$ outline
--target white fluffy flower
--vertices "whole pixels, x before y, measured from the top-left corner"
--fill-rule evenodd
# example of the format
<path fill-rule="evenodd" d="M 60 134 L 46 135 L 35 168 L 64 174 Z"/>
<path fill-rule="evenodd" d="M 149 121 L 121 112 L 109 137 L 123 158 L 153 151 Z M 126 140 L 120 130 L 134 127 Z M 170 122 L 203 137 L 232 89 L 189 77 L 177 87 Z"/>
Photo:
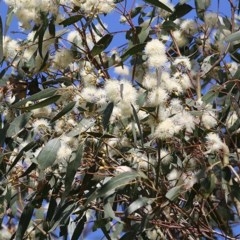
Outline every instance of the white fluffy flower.
<path fill-rule="evenodd" d="M 186 45 L 188 42 L 188 40 L 183 33 L 179 30 L 174 30 L 176 31 L 172 31 L 174 32 L 172 33 L 176 43 L 178 46 L 178 47 L 182 47 Z"/>
<path fill-rule="evenodd" d="M 237 114 L 234 110 L 234 112 L 231 112 L 228 116 L 226 120 L 226 124 L 227 128 L 231 128 L 238 119 L 239 119 Z"/>
<path fill-rule="evenodd" d="M 45 119 L 37 119 L 37 120 L 33 122 L 32 127 L 33 127 L 33 131 L 37 134 L 43 134 L 43 135 L 51 129 L 51 127 L 49 121 Z"/>
<path fill-rule="evenodd" d="M 183 111 L 177 114 L 172 117 L 174 124 L 178 126 L 181 129 L 186 129 L 187 132 L 192 132 L 195 127 L 195 118 L 191 115 L 192 114 L 186 111 Z"/>
<path fill-rule="evenodd" d="M 218 24 L 218 17 L 217 13 L 209 12 L 207 14 L 207 11 L 204 15 L 204 20 L 205 24 L 209 27 L 216 27 Z"/>
<path fill-rule="evenodd" d="M 12 39 L 7 36 L 5 38 L 4 36 L 3 43 L 3 55 L 8 59 L 13 59 L 19 54 L 20 46 L 16 40 Z"/>
<path fill-rule="evenodd" d="M 150 67 L 155 67 L 157 68 L 163 66 L 167 61 L 168 60 L 165 52 L 166 51 L 165 46 L 162 42 L 157 39 L 153 39 L 146 44 L 145 48 L 145 52 L 148 57 L 148 63 Z"/>
<path fill-rule="evenodd" d="M 84 100 L 91 103 L 95 103 L 99 104 L 103 102 L 106 102 L 106 98 L 105 91 L 103 89 L 99 89 L 95 87 L 91 86 L 87 87 L 86 87 L 82 90 L 81 95 Z"/>
<path fill-rule="evenodd" d="M 184 73 L 178 72 L 177 72 L 173 75 L 173 79 L 179 83 L 184 91 L 192 87 L 192 84 L 188 75 Z"/>
<path fill-rule="evenodd" d="M 125 65 L 123 66 L 119 66 L 115 67 L 114 71 L 115 73 L 120 75 L 124 75 L 128 76 L 129 74 L 129 68 Z"/>
<path fill-rule="evenodd" d="M 206 137 L 207 142 L 207 146 L 206 146 L 209 151 L 212 152 L 218 151 L 222 149 L 224 145 L 222 141 L 219 136 L 215 133 L 211 133 L 213 132 L 209 133 L 208 133 Z"/>
<path fill-rule="evenodd" d="M 195 34 L 197 31 L 197 25 L 195 21 L 191 19 L 187 19 L 183 21 L 180 26 L 181 30 L 185 33 L 191 36 Z"/>
<path fill-rule="evenodd" d="M 72 151 L 71 147 L 62 141 L 61 140 L 61 145 L 59 149 L 58 148 L 57 156 L 57 160 L 60 161 L 64 161 L 62 160 L 68 161 L 72 153 Z"/>
<path fill-rule="evenodd" d="M 178 67 L 179 67 L 179 70 L 191 70 L 191 63 L 188 57 L 180 56 L 182 57 L 178 57 L 174 60 L 173 64 Z"/>
<path fill-rule="evenodd" d="M 162 42 L 157 39 L 153 39 L 147 43 L 145 47 L 145 51 L 146 55 L 150 56 L 155 55 L 160 55 L 158 56 L 164 55 L 166 50 L 165 46 Z"/>
<path fill-rule="evenodd" d="M 59 50 L 55 53 L 55 55 L 53 59 L 53 68 L 57 69 L 61 68 L 59 69 L 63 69 L 65 68 L 72 62 L 73 58 L 72 52 L 70 50 L 63 48 Z"/>
<path fill-rule="evenodd" d="M 120 91 L 120 84 L 118 80 L 110 79 L 111 80 L 107 80 L 105 84 L 106 95 L 108 100 L 115 103 L 119 102 L 121 98 Z"/>
<path fill-rule="evenodd" d="M 204 112 L 201 119 L 204 127 L 208 129 L 210 129 L 216 126 L 217 124 L 217 117 L 215 112 L 210 110 L 208 110 L 204 111 Z"/>
<path fill-rule="evenodd" d="M 162 164 L 167 165 L 171 163 L 173 159 L 170 153 L 165 149 L 161 149 L 160 153 L 161 161 Z"/>
<path fill-rule="evenodd" d="M 181 126 L 176 125 L 173 120 L 172 118 L 168 118 L 162 122 L 158 125 L 154 134 L 155 137 L 162 139 L 166 139 L 171 138 L 181 130 Z"/>
<path fill-rule="evenodd" d="M 149 90 L 154 88 L 157 87 L 157 81 L 156 74 L 154 73 L 147 73 L 144 77 L 142 84 L 145 88 L 149 89 Z"/>
<path fill-rule="evenodd" d="M 151 106 L 156 106 L 164 104 L 167 100 L 169 96 L 168 97 L 168 93 L 163 89 L 164 88 L 158 87 L 149 92 L 148 97 L 148 104 Z"/>

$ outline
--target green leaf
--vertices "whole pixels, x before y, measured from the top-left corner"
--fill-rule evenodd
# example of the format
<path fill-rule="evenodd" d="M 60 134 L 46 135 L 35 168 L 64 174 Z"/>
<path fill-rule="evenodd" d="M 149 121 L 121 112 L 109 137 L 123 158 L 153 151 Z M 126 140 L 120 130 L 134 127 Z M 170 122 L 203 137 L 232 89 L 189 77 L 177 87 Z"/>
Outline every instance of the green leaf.
<path fill-rule="evenodd" d="M 0 62 L 2 62 L 4 56 L 3 55 L 3 28 L 2 19 L 0 15 Z"/>
<path fill-rule="evenodd" d="M 12 137 L 20 132 L 25 126 L 29 120 L 31 116 L 31 113 L 25 113 L 15 118 L 11 123 L 7 131 L 7 132 L 6 136 L 8 137 Z"/>
<path fill-rule="evenodd" d="M 137 113 L 133 105 L 131 104 L 133 111 L 133 115 L 138 127 L 139 132 L 141 137 L 141 144 L 143 148 L 143 141 L 144 143 L 143 138 L 142 129 L 141 128 L 140 121 L 139 121 Z"/>
<path fill-rule="evenodd" d="M 166 193 L 165 197 L 171 201 L 173 201 L 180 195 L 182 188 L 182 186 L 178 185 L 180 186 L 176 186 L 172 188 Z"/>
<path fill-rule="evenodd" d="M 81 143 L 78 148 L 76 152 L 77 153 L 73 153 L 71 158 L 68 164 L 66 172 L 65 181 L 65 196 L 70 192 L 72 184 L 73 181 L 78 168 L 80 166 L 83 154 L 84 145 L 85 144 Z"/>
<path fill-rule="evenodd" d="M 60 140 L 59 138 L 54 138 L 56 139 L 52 139 L 43 147 L 38 156 L 37 159 L 39 166 L 39 168 L 44 170 L 45 169 L 53 164 L 56 159 L 57 153 L 61 145 Z"/>
<path fill-rule="evenodd" d="M 99 198 L 105 196 L 105 197 L 111 194 L 116 191 L 117 188 L 124 186 L 128 184 L 133 180 L 140 177 L 146 179 L 147 177 L 146 175 L 141 172 L 131 171 L 133 172 L 125 172 L 118 175 L 112 178 L 107 182 L 99 189 L 98 189 L 89 196 L 85 204 L 86 207 L 90 202 L 91 202 L 97 198 Z"/>
<path fill-rule="evenodd" d="M 111 202 L 106 202 L 108 203 L 104 204 L 103 210 L 104 208 L 104 217 L 107 218 L 111 218 L 117 221 L 118 222 L 122 222 L 120 218 L 118 217 L 116 217 L 115 212 L 114 212 L 110 203 Z"/>
<path fill-rule="evenodd" d="M 70 202 L 67 202 L 63 205 L 58 208 L 56 214 L 52 220 L 50 224 L 52 226 L 50 230 L 48 231 L 50 232 L 54 231 L 59 225 L 66 225 L 69 220 L 70 216 L 76 208 L 76 207 L 78 204 L 72 201 L 68 201 Z"/>
<path fill-rule="evenodd" d="M 131 56 L 143 51 L 146 45 L 146 43 L 141 43 L 136 45 L 135 45 L 127 50 L 121 57 L 121 58 L 123 62 L 129 58 Z"/>
<path fill-rule="evenodd" d="M 27 107 L 17 107 L 24 110 L 31 110 L 41 108 L 47 106 L 51 104 L 56 103 L 56 101 L 62 96 L 58 95 L 54 95 L 54 96 L 48 98 L 35 104 L 31 105 Z"/>
<path fill-rule="evenodd" d="M 195 0 L 195 3 L 197 15 L 202 21 L 204 18 L 204 13 L 206 9 L 207 9 L 211 2 L 211 1 Z"/>
<path fill-rule="evenodd" d="M 55 37 L 56 31 L 55 26 L 54 22 L 55 24 L 55 18 L 53 17 L 51 17 L 48 28 L 49 32 L 51 36 Z"/>
<path fill-rule="evenodd" d="M 32 217 L 34 210 L 34 208 L 31 202 L 29 202 L 25 207 L 21 215 L 18 226 L 16 233 L 16 235 L 15 239 L 18 240 L 22 240 L 27 229 Z"/>
<path fill-rule="evenodd" d="M 173 13 L 169 18 L 171 21 L 177 20 L 175 19 L 180 18 L 184 16 L 188 13 L 193 9 L 190 5 L 186 4 L 180 4 L 178 3 L 175 7 L 175 9 Z"/>
<path fill-rule="evenodd" d="M 110 102 L 107 106 L 103 113 L 102 123 L 103 125 L 104 130 L 106 130 L 108 126 L 110 117 L 111 117 L 112 112 L 114 107 L 114 103 L 112 102 Z"/>
<path fill-rule="evenodd" d="M 231 42 L 240 40 L 240 31 L 236 31 L 238 32 L 235 32 L 225 37 L 225 41 L 227 42 Z"/>
<path fill-rule="evenodd" d="M 177 29 L 178 28 L 177 24 L 172 21 L 169 21 L 167 20 L 163 22 L 162 27 L 163 29 L 167 31 L 171 31 L 172 30 L 173 31 Z"/>
<path fill-rule="evenodd" d="M 80 235 L 81 235 L 83 230 L 85 229 L 84 227 L 87 220 L 86 215 L 85 213 L 77 224 L 72 236 L 71 240 L 74 240 L 79 239 Z"/>
<path fill-rule="evenodd" d="M 29 101 L 35 101 L 50 97 L 55 94 L 55 92 L 58 90 L 53 88 L 47 88 L 49 89 L 45 89 L 40 92 L 37 93 L 27 98 L 16 103 L 11 106 L 11 107 L 18 108 L 22 106 L 23 105 L 24 105 Z"/>
<path fill-rule="evenodd" d="M 29 143 L 23 148 L 22 148 L 16 157 L 8 170 L 7 175 L 18 162 L 22 157 L 24 154 L 24 152 L 26 152 L 35 147 L 36 145 L 37 147 L 37 143 L 35 142 L 31 142 Z"/>
<path fill-rule="evenodd" d="M 94 56 L 98 55 L 99 54 L 105 50 L 110 44 L 113 38 L 113 35 L 109 34 L 107 34 L 101 38 L 95 45 L 91 51 L 91 55 Z"/>
<path fill-rule="evenodd" d="M 59 23 L 59 25 L 63 25 L 64 27 L 68 26 L 77 22 L 83 18 L 83 15 L 76 15 L 72 16 Z"/>
<path fill-rule="evenodd" d="M 72 110 L 76 103 L 75 101 L 68 103 L 60 112 L 55 115 L 51 121 L 52 122 L 54 122 L 66 114 L 70 111 Z"/>
<path fill-rule="evenodd" d="M 96 138 L 116 138 L 116 136 L 114 135 L 108 134 L 104 134 L 97 132 L 89 132 L 88 130 L 87 134 Z"/>
<path fill-rule="evenodd" d="M 5 23 L 4 33 L 4 37 L 6 35 L 12 20 L 14 13 L 14 7 L 10 6 L 8 6 L 7 15 Z"/>
<path fill-rule="evenodd" d="M 75 128 L 68 133 L 67 134 L 68 137 L 74 137 L 79 135 L 84 132 L 85 132 L 95 124 L 95 119 L 89 119 L 85 118 L 81 120 Z"/>
<path fill-rule="evenodd" d="M 139 209 L 148 204 L 151 204 L 154 200 L 155 199 L 151 199 L 146 197 L 139 197 L 138 199 L 131 203 L 129 207 L 125 210 L 125 215 L 126 217 L 134 212 Z"/>
<path fill-rule="evenodd" d="M 143 0 L 146 2 L 151 4 L 156 7 L 158 7 L 167 11 L 168 12 L 172 13 L 173 12 L 168 6 L 164 4 L 159 0 Z"/>

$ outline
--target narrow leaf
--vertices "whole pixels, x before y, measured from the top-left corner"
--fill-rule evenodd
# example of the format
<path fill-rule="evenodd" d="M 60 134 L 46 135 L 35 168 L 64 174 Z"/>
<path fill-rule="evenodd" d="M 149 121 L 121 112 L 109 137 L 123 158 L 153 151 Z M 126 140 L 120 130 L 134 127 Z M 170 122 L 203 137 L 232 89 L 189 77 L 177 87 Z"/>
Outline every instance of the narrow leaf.
<path fill-rule="evenodd" d="M 92 56 L 95 56 L 99 54 L 107 48 L 111 42 L 113 38 L 113 35 L 109 34 L 107 34 L 101 38 L 95 45 L 91 51 Z"/>
<path fill-rule="evenodd" d="M 63 25 L 64 27 L 68 26 L 77 22 L 83 18 L 83 15 L 76 15 L 72 16 L 66 19 L 60 23 L 59 24 L 59 25 Z"/>
<path fill-rule="evenodd" d="M 23 148 L 22 148 L 14 160 L 9 169 L 7 173 L 7 175 L 18 162 L 22 157 L 22 156 L 25 154 L 23 153 L 28 151 L 37 145 L 37 143 L 35 142 L 31 142 L 29 143 Z"/>
<path fill-rule="evenodd" d="M 240 40 L 240 31 L 236 31 L 238 32 L 235 32 L 227 36 L 225 39 L 226 42 L 231 42 L 235 41 Z"/>
<path fill-rule="evenodd" d="M 190 5 L 186 4 L 180 4 L 178 3 L 175 7 L 175 9 L 173 13 L 169 18 L 171 21 L 177 20 L 175 19 L 180 18 L 184 16 L 188 13 L 193 9 Z"/>
<path fill-rule="evenodd" d="M 165 197 L 171 201 L 175 200 L 179 195 L 182 188 L 182 186 L 178 185 L 180 186 L 176 186 L 172 188 L 166 193 Z"/>
<path fill-rule="evenodd" d="M 45 98 L 50 97 L 55 94 L 55 92 L 58 90 L 53 88 L 47 88 L 49 89 L 45 89 L 40 92 L 33 95 L 28 98 L 27 98 L 16 103 L 12 105 L 12 107 L 17 108 L 21 106 L 26 104 L 29 101 L 33 101 L 40 100 Z"/>
<path fill-rule="evenodd" d="M 14 13 L 14 8 L 12 6 L 8 6 L 7 15 L 5 23 L 4 33 L 4 37 L 6 35 L 12 20 Z"/>
<path fill-rule="evenodd" d="M 139 209 L 148 204 L 151 204 L 152 203 L 154 199 L 150 199 L 145 197 L 139 197 L 138 199 L 131 203 L 129 207 L 125 210 L 125 215 L 126 217 L 134 212 Z"/>
<path fill-rule="evenodd" d="M 65 183 L 65 193 L 63 194 L 67 195 L 70 192 L 72 184 L 73 181 L 78 168 L 81 162 L 83 154 L 84 145 L 85 144 L 81 143 L 77 150 L 78 151 L 74 154 L 73 155 L 73 159 L 70 159 L 70 163 L 69 161 L 66 172 Z"/>
<path fill-rule="evenodd" d="M 85 224 L 87 220 L 85 213 L 84 215 L 81 219 L 77 224 L 72 236 L 71 240 L 79 239 L 79 238 L 82 233 L 82 232 L 84 229 Z"/>
<path fill-rule="evenodd" d="M 131 56 L 143 51 L 146 45 L 146 43 L 141 43 L 136 45 L 135 45 L 126 51 L 121 57 L 121 58 L 123 62 L 129 58 Z"/>
<path fill-rule="evenodd" d="M 108 126 L 109 122 L 114 106 L 113 102 L 110 102 L 107 106 L 103 113 L 103 117 L 102 121 L 104 130 L 106 130 Z"/>
<path fill-rule="evenodd" d="M 25 110 L 31 110 L 41 108 L 47 106 L 56 102 L 61 96 L 59 95 L 55 95 L 53 96 L 48 98 L 35 104 L 31 105 L 27 107 L 18 107 Z"/>
<path fill-rule="evenodd" d="M 12 137 L 20 132 L 25 126 L 29 120 L 31 116 L 31 113 L 25 113 L 15 118 L 11 123 L 7 131 L 7 132 L 6 136 L 8 137 Z"/>
<path fill-rule="evenodd" d="M 53 139 L 51 139 L 43 148 L 40 152 L 37 158 L 37 159 L 40 169 L 45 169 L 53 164 L 56 159 L 57 153 L 61 145 L 60 140 L 57 138 Z"/>
<path fill-rule="evenodd" d="M 20 218 L 18 227 L 16 232 L 16 236 L 15 239 L 18 240 L 22 240 L 27 229 L 33 214 L 34 210 L 34 208 L 31 202 L 29 202 L 25 207 L 22 213 Z"/>
<path fill-rule="evenodd" d="M 145 179 L 148 177 L 141 172 L 131 171 L 133 172 L 125 172 L 118 175 L 112 178 L 107 182 L 99 189 L 98 189 L 90 195 L 85 204 L 86 207 L 91 201 L 101 197 L 106 196 L 114 192 L 118 188 L 125 185 L 129 184 L 130 182 L 138 177 L 145 178 Z"/>
<path fill-rule="evenodd" d="M 72 110 L 76 103 L 75 101 L 73 102 L 71 102 L 64 107 L 60 112 L 55 115 L 51 121 L 52 122 L 54 122 L 66 114 Z"/>
<path fill-rule="evenodd" d="M 143 0 L 146 2 L 151 4 L 156 7 L 158 7 L 167 11 L 168 12 L 172 13 L 173 11 L 166 5 L 161 2 L 162 1 L 156 0 Z"/>
<path fill-rule="evenodd" d="M 135 120 L 137 124 L 141 139 L 141 144 L 143 148 L 143 144 L 144 140 L 143 142 L 143 136 L 140 124 L 140 121 L 139 121 L 137 113 L 133 105 L 131 104 L 133 111 L 133 115 Z"/>
<path fill-rule="evenodd" d="M 2 61 L 4 56 L 3 55 L 3 28 L 2 19 L 0 15 L 0 63 Z"/>

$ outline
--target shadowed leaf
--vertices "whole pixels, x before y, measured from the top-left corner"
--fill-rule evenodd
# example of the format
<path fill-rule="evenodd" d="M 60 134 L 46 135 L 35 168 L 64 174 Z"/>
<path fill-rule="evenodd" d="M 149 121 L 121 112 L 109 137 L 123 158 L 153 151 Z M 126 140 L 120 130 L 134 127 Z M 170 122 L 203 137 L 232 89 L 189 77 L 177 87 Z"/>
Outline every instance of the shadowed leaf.
<path fill-rule="evenodd" d="M 45 169 L 53 164 L 56 159 L 57 153 L 61 145 L 60 140 L 59 138 L 54 138 L 56 139 L 52 139 L 43 147 L 38 156 L 37 159 L 39 166 L 40 169 Z"/>

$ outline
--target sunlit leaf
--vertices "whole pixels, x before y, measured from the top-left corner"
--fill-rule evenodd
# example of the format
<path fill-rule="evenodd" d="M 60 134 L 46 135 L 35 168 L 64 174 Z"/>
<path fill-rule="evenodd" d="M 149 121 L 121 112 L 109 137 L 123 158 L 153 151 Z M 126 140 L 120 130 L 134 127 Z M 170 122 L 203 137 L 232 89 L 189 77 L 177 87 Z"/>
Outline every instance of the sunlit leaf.
<path fill-rule="evenodd" d="M 238 32 L 235 32 L 225 37 L 225 41 L 227 42 L 231 42 L 240 40 L 240 31 L 236 31 Z"/>
<path fill-rule="evenodd" d="M 131 203 L 127 209 L 125 211 L 125 215 L 127 216 L 131 214 L 137 210 L 148 204 L 151 204 L 154 200 L 155 199 L 151 199 L 146 197 L 139 197 L 138 199 Z"/>
<path fill-rule="evenodd" d="M 166 5 L 159 0 L 155 1 L 157 0 L 143 0 L 146 2 L 151 4 L 156 7 L 158 7 L 162 9 L 167 11 L 168 12 L 172 13 L 173 11 Z"/>
<path fill-rule="evenodd" d="M 173 201 L 180 195 L 182 188 L 182 186 L 176 186 L 172 188 L 166 193 L 165 197 L 168 199 L 168 200 Z"/>
<path fill-rule="evenodd" d="M 84 145 L 83 143 L 81 144 L 80 144 L 76 152 L 74 153 L 73 153 L 67 166 L 66 172 L 65 183 L 65 193 L 63 194 L 67 195 L 70 192 L 72 184 L 73 181 L 78 168 L 80 165 L 82 160 Z"/>

